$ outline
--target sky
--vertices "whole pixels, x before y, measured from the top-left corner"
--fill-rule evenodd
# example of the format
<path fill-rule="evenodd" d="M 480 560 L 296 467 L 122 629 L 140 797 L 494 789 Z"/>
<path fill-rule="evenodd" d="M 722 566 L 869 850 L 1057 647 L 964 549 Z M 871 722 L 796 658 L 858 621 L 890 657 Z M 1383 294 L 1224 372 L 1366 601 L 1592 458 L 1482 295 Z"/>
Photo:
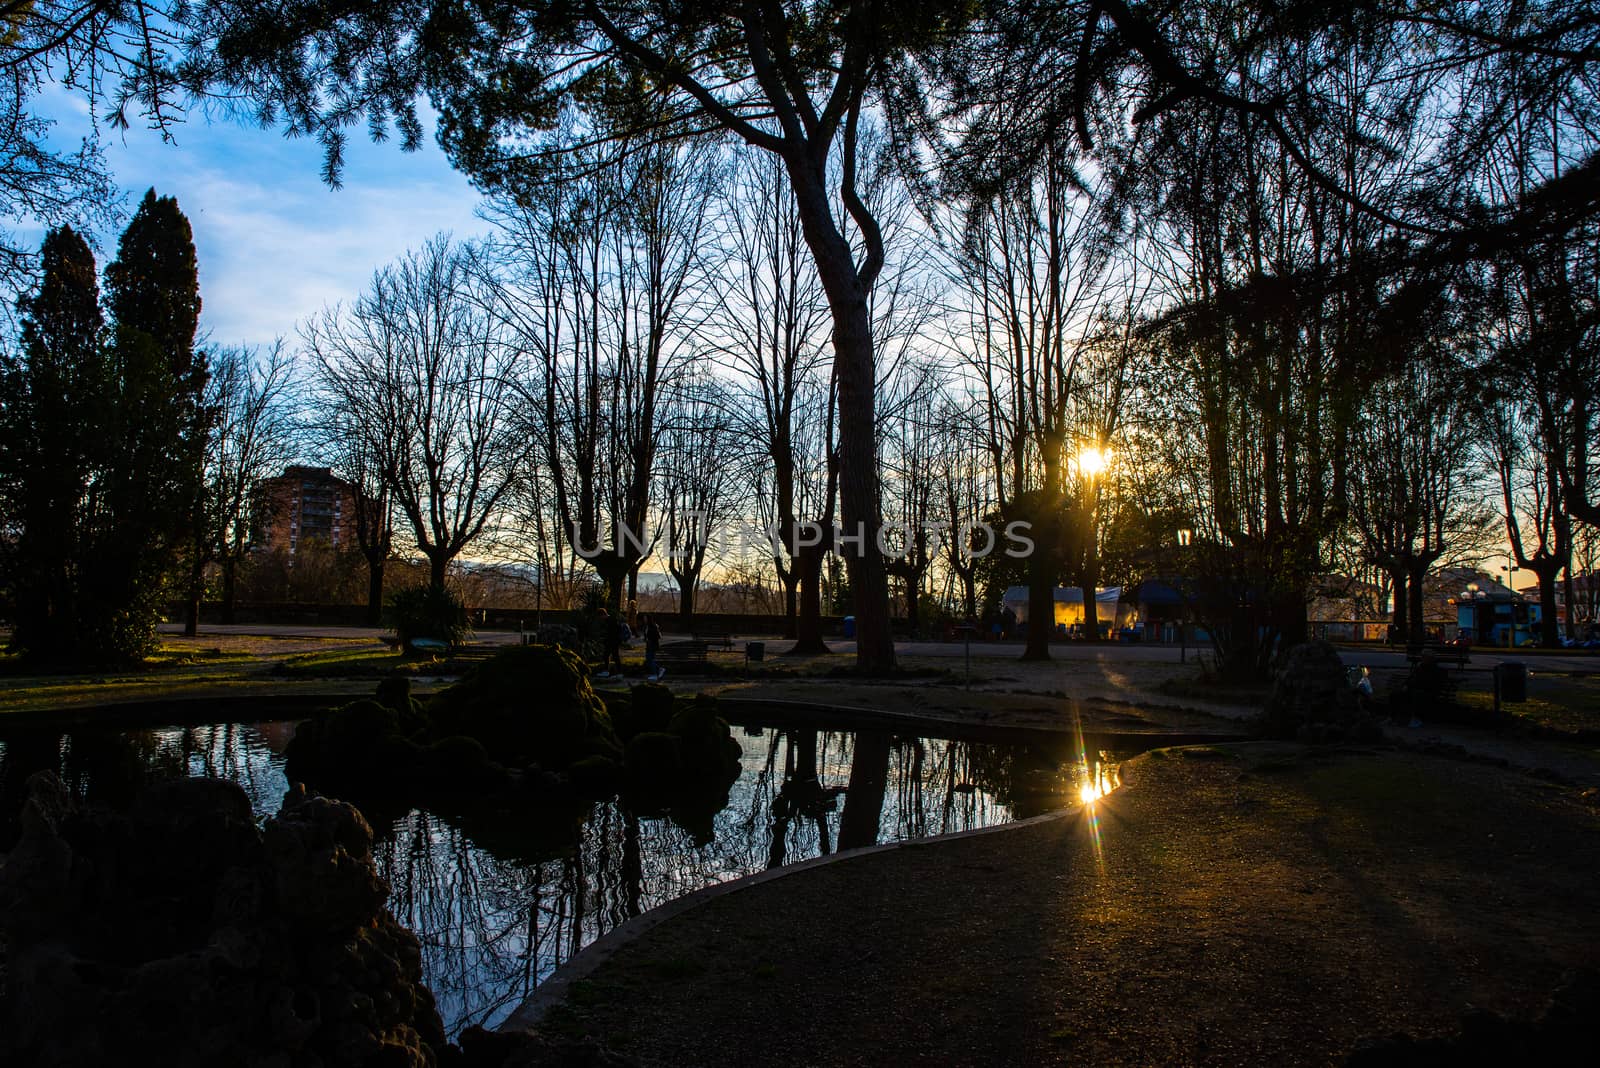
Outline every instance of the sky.
<path fill-rule="evenodd" d="M 102 266 L 114 256 L 119 231 L 147 188 L 176 197 L 193 228 L 198 257 L 202 303 L 201 331 L 216 345 L 267 345 L 280 335 L 293 343 L 297 325 L 329 304 L 358 296 L 376 269 L 445 230 L 461 239 L 489 232 L 490 226 L 474 214 L 482 198 L 450 164 L 431 137 L 420 152 L 402 153 L 396 140 L 374 145 L 359 126 L 351 132 L 342 189 L 330 189 L 320 178 L 322 150 L 314 141 L 286 139 L 280 131 L 194 116 L 175 130 L 175 143 L 164 144 L 158 133 L 142 128 L 100 132 L 108 168 L 124 195 L 123 223 L 97 234 L 96 254 Z M 38 112 L 56 119 L 55 141 L 69 145 L 90 131 L 88 111 L 81 97 L 59 90 L 38 100 Z M 21 239 L 36 243 L 43 233 L 18 229 Z"/>

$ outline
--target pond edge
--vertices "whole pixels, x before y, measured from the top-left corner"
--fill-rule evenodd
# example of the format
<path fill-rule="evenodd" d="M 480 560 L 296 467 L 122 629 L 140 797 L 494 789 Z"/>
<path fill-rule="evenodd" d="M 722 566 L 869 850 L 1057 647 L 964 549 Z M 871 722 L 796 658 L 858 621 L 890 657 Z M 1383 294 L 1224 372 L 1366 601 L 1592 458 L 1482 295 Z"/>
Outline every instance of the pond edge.
<path fill-rule="evenodd" d="M 897 849 L 947 843 L 966 838 L 1008 832 L 1072 817 L 1082 812 L 1086 806 L 1079 804 L 1017 821 L 944 834 L 920 837 L 846 850 L 766 870 L 710 886 L 661 904 L 616 926 L 561 965 L 493 1030 L 500 1032 L 527 1032 L 536 1027 L 553 1007 L 564 1000 L 573 985 L 589 977 L 621 949 L 655 927 L 718 898 L 827 865 Z"/>

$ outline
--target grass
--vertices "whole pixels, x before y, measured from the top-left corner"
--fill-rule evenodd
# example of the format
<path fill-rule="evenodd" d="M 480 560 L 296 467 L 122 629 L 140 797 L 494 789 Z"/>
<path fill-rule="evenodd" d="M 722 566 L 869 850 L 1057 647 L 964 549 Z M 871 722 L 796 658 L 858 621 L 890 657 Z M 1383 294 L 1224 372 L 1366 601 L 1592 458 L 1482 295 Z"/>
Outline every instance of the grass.
<path fill-rule="evenodd" d="M 9 654 L 0 659 L 0 715 L 103 704 L 275 692 L 312 683 L 323 689 L 344 689 L 341 680 L 370 679 L 389 672 L 402 663 L 399 657 L 368 639 L 203 635 L 195 639 L 165 635 L 159 650 L 141 665 L 124 669 L 51 674 L 35 674 Z"/>
<path fill-rule="evenodd" d="M 426 664 L 415 660 L 408 660 L 398 652 L 387 649 L 355 648 L 343 648 L 320 652 L 302 653 L 277 662 L 272 669 L 274 674 L 297 679 L 326 678 L 380 677 L 398 673 L 414 673 Z"/>
<path fill-rule="evenodd" d="M 1600 866 L 1600 811 L 1591 795 L 1477 764 L 1412 754 L 1255 743 L 1168 753 L 1124 764 L 1124 788 L 1100 803 L 1096 819 L 1068 818 L 1004 832 L 851 858 L 715 899 L 644 934 L 595 971 L 585 1003 L 560 1006 L 564 1032 L 625 1039 L 642 1064 L 1337 1063 L 1363 1040 L 1399 1031 L 1428 1035 L 1450 1032 L 1473 1008 L 1531 1017 L 1570 969 L 1600 952 L 1600 894 L 1590 874 Z M 664 980 L 655 965 L 662 960 L 699 960 L 705 971 L 691 981 Z M 782 997 L 751 978 L 769 966 L 781 973 Z"/>
<path fill-rule="evenodd" d="M 1529 675 L 1527 701 L 1502 704 L 1502 710 L 1512 716 L 1512 722 L 1541 731 L 1590 738 L 1600 731 L 1600 678 L 1560 676 L 1536 671 Z M 1485 712 L 1493 707 L 1492 683 L 1485 679 L 1481 688 L 1461 686 L 1456 695 L 1458 702 Z"/>

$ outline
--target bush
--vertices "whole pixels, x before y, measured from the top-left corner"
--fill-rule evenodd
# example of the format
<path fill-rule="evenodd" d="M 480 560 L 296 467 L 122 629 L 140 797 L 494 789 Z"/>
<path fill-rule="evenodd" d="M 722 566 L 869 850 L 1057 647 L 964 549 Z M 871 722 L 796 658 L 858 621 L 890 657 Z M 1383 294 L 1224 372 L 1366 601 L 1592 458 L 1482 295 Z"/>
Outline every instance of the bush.
<path fill-rule="evenodd" d="M 419 586 L 399 591 L 390 596 L 385 606 L 384 621 L 406 652 L 411 652 L 411 641 L 421 638 L 430 638 L 442 641 L 453 649 L 471 635 L 472 631 L 466 606 L 452 591 L 428 586 Z"/>

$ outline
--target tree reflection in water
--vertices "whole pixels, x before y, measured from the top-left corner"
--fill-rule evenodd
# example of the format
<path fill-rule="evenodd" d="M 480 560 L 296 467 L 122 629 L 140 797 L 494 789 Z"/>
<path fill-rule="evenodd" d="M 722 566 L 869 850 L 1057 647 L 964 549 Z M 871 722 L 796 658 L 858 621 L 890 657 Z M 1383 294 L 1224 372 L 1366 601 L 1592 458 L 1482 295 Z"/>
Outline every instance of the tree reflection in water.
<path fill-rule="evenodd" d="M 992 825 L 1057 806 L 1076 795 L 1075 765 L 1065 747 L 1009 746 L 863 732 L 750 728 L 735 732 L 743 748 L 742 773 L 720 809 L 646 811 L 618 800 L 571 811 L 518 812 L 464 820 L 425 810 L 366 813 L 378 837 L 374 859 L 392 891 L 389 907 L 422 941 L 426 978 L 452 1033 L 471 1023 L 497 1024 L 551 971 L 601 935 L 642 912 L 708 885 L 839 849 Z M 224 724 L 158 730 L 12 734 L 0 739 L 0 831 L 13 822 L 27 775 L 47 767 L 59 772 L 79 795 L 116 802 L 145 781 L 177 775 L 212 775 L 240 782 L 260 814 L 276 811 L 286 787 L 281 754 L 294 725 Z"/>

